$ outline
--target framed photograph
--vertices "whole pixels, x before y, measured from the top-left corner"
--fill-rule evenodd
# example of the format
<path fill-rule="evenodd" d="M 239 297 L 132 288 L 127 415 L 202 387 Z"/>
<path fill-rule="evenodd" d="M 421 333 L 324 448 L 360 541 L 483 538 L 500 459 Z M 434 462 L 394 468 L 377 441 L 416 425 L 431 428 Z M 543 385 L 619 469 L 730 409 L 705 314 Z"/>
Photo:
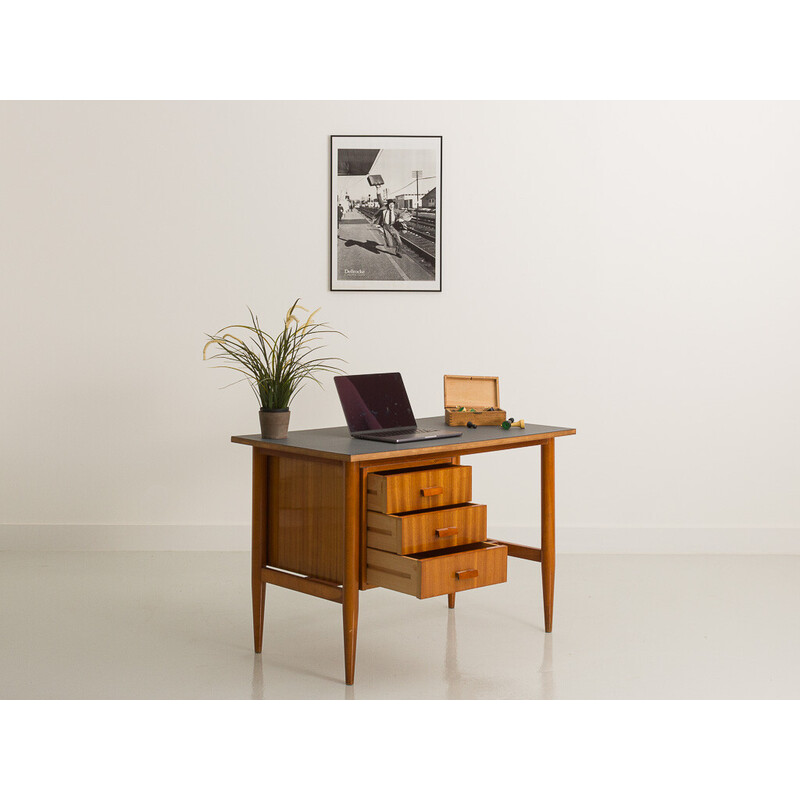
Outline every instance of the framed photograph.
<path fill-rule="evenodd" d="M 331 231 L 330 286 L 332 291 L 442 291 L 441 246 L 441 190 L 442 136 L 337 136 L 331 137 L 330 225 Z"/>

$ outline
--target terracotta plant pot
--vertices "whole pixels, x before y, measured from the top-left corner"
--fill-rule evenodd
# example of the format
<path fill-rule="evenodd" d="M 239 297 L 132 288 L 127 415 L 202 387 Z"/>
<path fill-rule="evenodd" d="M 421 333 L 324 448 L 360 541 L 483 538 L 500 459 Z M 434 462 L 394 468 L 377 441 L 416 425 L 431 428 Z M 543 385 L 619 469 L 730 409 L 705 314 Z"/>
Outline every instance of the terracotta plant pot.
<path fill-rule="evenodd" d="M 270 410 L 261 408 L 259 413 L 262 439 L 286 439 L 288 435 L 288 430 L 290 415 L 290 409 L 286 408 L 282 409 L 274 409 Z"/>

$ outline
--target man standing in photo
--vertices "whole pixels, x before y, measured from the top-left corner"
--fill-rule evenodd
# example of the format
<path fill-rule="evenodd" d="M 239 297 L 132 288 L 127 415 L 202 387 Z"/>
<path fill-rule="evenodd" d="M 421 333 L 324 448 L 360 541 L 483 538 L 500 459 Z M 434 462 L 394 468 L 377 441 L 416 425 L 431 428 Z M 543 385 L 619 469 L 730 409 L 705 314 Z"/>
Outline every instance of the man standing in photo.
<path fill-rule="evenodd" d="M 376 224 L 382 229 L 386 242 L 387 249 L 394 248 L 396 257 L 402 258 L 401 248 L 402 244 L 400 236 L 395 226 L 398 222 L 398 215 L 395 209 L 396 205 L 394 199 L 389 199 L 385 207 L 380 210 L 375 220 Z"/>

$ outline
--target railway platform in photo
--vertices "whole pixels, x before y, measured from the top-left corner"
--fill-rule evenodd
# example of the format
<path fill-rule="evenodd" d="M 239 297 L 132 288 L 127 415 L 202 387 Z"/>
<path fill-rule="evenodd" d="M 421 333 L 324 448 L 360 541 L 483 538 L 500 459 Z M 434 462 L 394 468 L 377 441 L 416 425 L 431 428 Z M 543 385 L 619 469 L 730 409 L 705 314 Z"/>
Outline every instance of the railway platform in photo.
<path fill-rule="evenodd" d="M 402 257 L 394 256 L 394 247 L 388 249 L 382 230 L 372 223 L 373 215 L 377 210 L 355 208 L 345 213 L 337 229 L 337 275 L 339 280 L 384 281 L 408 280 L 415 281 L 434 280 L 434 246 L 410 230 L 400 234 L 403 242 Z"/>

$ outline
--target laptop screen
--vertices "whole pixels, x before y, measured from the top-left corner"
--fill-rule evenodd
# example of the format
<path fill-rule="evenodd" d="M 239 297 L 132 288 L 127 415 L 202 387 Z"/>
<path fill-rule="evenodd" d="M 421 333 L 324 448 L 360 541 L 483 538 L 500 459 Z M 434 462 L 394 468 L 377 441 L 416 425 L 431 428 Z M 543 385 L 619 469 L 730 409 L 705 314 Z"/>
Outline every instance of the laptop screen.
<path fill-rule="evenodd" d="M 416 421 L 400 373 L 382 373 L 361 375 L 335 376 L 334 380 L 349 429 L 353 433 L 373 430 L 416 427 Z"/>

